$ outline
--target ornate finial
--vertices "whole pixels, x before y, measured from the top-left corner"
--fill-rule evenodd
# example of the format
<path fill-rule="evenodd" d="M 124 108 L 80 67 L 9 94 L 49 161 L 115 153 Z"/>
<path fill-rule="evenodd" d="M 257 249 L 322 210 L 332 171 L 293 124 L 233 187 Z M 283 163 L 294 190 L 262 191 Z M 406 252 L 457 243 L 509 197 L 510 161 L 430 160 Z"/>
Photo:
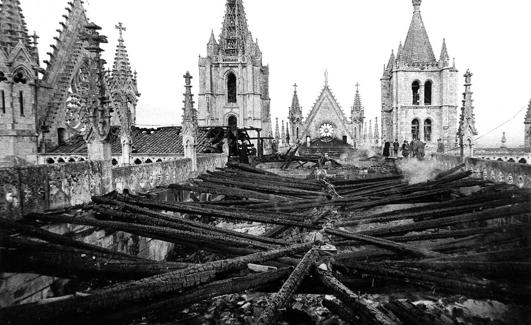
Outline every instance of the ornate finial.
<path fill-rule="evenodd" d="M 360 85 L 358 81 L 355 86 L 356 88 L 356 92 L 359 92 L 359 87 Z"/>
<path fill-rule="evenodd" d="M 414 9 L 415 11 L 419 11 L 420 9 L 421 3 L 422 5 L 422 0 L 414 0 L 412 1 L 413 3 Z"/>
<path fill-rule="evenodd" d="M 193 78 L 190 74 L 188 70 L 187 73 L 183 76 L 185 80 L 185 84 L 186 86 L 190 86 L 191 84 L 191 79 Z"/>
<path fill-rule="evenodd" d="M 38 39 L 40 38 L 37 34 L 35 30 L 33 34 L 34 35 L 29 36 L 32 38 L 33 46 L 36 47 L 37 47 L 38 43 Z"/>
<path fill-rule="evenodd" d="M 325 76 L 325 86 L 328 86 L 328 70 L 326 69 L 324 74 Z"/>
<path fill-rule="evenodd" d="M 473 75 L 470 71 L 468 68 L 464 76 L 465 78 L 465 85 L 470 85 L 471 83 L 471 78 Z"/>
<path fill-rule="evenodd" d="M 502 136 L 501 143 L 502 143 L 501 147 L 504 148 L 506 147 L 507 137 L 506 139 L 506 134 L 504 131 Z"/>
<path fill-rule="evenodd" d="M 296 82 L 293 86 L 294 87 L 294 91 L 296 94 L 297 90 L 298 84 L 297 86 Z"/>
<path fill-rule="evenodd" d="M 119 38 L 122 39 L 123 39 L 123 31 L 126 31 L 126 27 L 120 22 L 114 27 L 119 30 Z"/>

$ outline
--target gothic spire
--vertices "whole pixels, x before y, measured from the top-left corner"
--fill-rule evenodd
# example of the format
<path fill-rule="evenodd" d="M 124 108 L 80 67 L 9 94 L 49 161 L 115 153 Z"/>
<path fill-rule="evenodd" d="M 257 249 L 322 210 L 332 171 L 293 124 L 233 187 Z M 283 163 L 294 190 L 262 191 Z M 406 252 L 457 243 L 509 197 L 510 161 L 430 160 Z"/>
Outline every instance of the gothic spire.
<path fill-rule="evenodd" d="M 422 0 L 413 0 L 414 13 L 402 51 L 400 54 L 406 64 L 433 64 L 437 62 L 427 33 L 424 25 L 420 11 Z"/>
<path fill-rule="evenodd" d="M 197 117 L 197 113 L 194 107 L 193 95 L 191 91 L 192 86 L 191 83 L 191 79 L 193 78 L 187 70 L 187 73 L 183 76 L 185 80 L 185 88 L 183 113 L 182 124 L 183 130 L 183 134 L 188 135 L 195 135 L 197 131 L 198 125 Z"/>
<path fill-rule="evenodd" d="M 215 37 L 214 32 L 212 29 L 211 34 L 208 44 L 207 42 L 207 45 L 216 45 L 218 44 Z"/>
<path fill-rule="evenodd" d="M 297 119 L 303 118 L 302 117 L 302 109 L 300 105 L 298 96 L 297 91 L 297 84 L 294 84 L 294 91 L 292 99 L 292 103 L 289 109 L 289 120 L 293 123 L 297 121 Z"/>
<path fill-rule="evenodd" d="M 358 121 L 359 122 L 363 121 L 364 117 L 364 109 L 362 105 L 361 98 L 359 90 L 359 83 L 357 83 L 356 86 L 356 92 L 353 106 L 351 110 L 351 118 L 352 122 Z"/>
<path fill-rule="evenodd" d="M 280 139 L 280 133 L 279 129 L 278 116 L 276 119 L 275 132 L 275 136 L 274 136 L 277 141 Z"/>
<path fill-rule="evenodd" d="M 458 134 L 462 134 L 464 138 L 469 138 L 478 134 L 475 125 L 475 119 L 474 110 L 471 87 L 471 78 L 473 75 L 468 69 L 464 76 L 465 78 L 465 91 L 463 94 L 463 99 L 462 101 L 463 105 L 461 109 L 460 121 L 459 123 Z"/>
<path fill-rule="evenodd" d="M 373 138 L 373 134 L 374 136 L 372 129 L 372 120 L 369 120 L 369 127 L 368 136 L 371 141 Z"/>
<path fill-rule="evenodd" d="M 118 24 L 115 28 L 119 30 L 119 35 L 112 72 L 112 78 L 115 80 L 119 80 L 123 81 L 128 79 L 129 77 L 133 78 L 133 75 L 130 63 L 129 61 L 127 49 L 124 42 L 123 35 L 123 31 L 127 31 L 126 30 L 122 23 L 118 23 Z"/>
<path fill-rule="evenodd" d="M 247 21 L 243 4 L 243 0 L 227 0 L 225 14 L 220 41 L 220 45 L 223 50 L 223 54 L 227 56 L 233 56 L 245 55 L 246 44 L 249 32 L 247 24 Z"/>
<path fill-rule="evenodd" d="M 525 120 L 526 123 L 531 123 L 531 100 L 530 98 L 529 104 L 528 106 L 526 115 Z"/>
<path fill-rule="evenodd" d="M 374 135 L 374 139 L 377 140 L 378 140 L 380 136 L 379 134 L 378 117 L 376 117 L 375 122 Z"/>
<path fill-rule="evenodd" d="M 450 62 L 450 58 L 448 52 L 446 42 L 444 38 L 440 56 L 439 63 L 440 65 L 444 67 L 448 66 Z"/>
<path fill-rule="evenodd" d="M 282 120 L 281 123 L 281 139 L 284 140 L 285 138 L 285 127 L 284 120 Z"/>
<path fill-rule="evenodd" d="M 31 43 L 24 17 L 19 0 L 2 0 L 0 6 L 0 48 L 5 51 L 8 52 L 17 45 L 20 40 L 25 45 L 27 49 L 31 48 Z"/>

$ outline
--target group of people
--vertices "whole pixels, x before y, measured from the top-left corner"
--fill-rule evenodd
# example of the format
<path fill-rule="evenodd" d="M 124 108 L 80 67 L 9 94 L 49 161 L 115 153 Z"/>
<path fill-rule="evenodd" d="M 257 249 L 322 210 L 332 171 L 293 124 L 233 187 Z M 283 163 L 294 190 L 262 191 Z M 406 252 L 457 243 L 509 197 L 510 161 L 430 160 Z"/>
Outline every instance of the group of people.
<path fill-rule="evenodd" d="M 425 156 L 426 143 L 418 139 L 414 139 L 409 143 L 406 139 L 401 146 L 397 139 L 392 143 L 385 141 L 383 152 L 383 156 L 387 158 L 391 156 L 391 146 L 392 146 L 394 157 L 398 157 L 399 149 L 402 153 L 402 156 L 406 159 L 410 157 L 420 159 L 418 160 L 423 160 Z M 444 153 L 444 145 L 441 139 L 438 139 L 437 152 L 440 153 Z"/>

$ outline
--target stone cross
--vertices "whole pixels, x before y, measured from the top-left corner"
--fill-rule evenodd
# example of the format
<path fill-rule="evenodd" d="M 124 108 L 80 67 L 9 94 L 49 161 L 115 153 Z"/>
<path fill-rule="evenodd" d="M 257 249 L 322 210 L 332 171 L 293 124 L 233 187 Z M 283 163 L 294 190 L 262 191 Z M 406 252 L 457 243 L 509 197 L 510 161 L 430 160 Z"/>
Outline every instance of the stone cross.
<path fill-rule="evenodd" d="M 120 22 L 119 21 L 118 25 L 115 26 L 116 29 L 120 31 L 119 32 L 120 38 L 123 38 L 123 31 L 126 31 L 126 27 Z"/>
<path fill-rule="evenodd" d="M 293 86 L 294 88 L 295 93 L 297 90 L 298 85 L 295 83 Z"/>

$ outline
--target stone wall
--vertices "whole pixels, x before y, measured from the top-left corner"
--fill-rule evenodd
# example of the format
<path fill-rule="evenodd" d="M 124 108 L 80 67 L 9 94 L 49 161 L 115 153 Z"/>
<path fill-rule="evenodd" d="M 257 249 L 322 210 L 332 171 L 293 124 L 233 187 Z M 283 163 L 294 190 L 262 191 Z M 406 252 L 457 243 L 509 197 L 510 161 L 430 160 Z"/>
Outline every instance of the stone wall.
<path fill-rule="evenodd" d="M 465 158 L 466 169 L 474 172 L 472 176 L 496 182 L 504 182 L 510 184 L 514 184 L 522 188 L 531 188 L 531 165 L 525 164 L 519 164 L 501 161 L 487 160 L 476 158 Z M 461 164 L 461 159 L 457 156 L 435 154 L 433 156 L 440 164 L 444 168 L 451 168 L 460 164 Z"/>
<path fill-rule="evenodd" d="M 16 219 L 27 213 L 45 210 L 78 205 L 89 201 L 92 195 L 101 195 L 111 190 L 111 166 L 101 162 L 83 162 L 58 165 L 45 165 L 0 169 L 0 214 L 4 217 Z"/>

